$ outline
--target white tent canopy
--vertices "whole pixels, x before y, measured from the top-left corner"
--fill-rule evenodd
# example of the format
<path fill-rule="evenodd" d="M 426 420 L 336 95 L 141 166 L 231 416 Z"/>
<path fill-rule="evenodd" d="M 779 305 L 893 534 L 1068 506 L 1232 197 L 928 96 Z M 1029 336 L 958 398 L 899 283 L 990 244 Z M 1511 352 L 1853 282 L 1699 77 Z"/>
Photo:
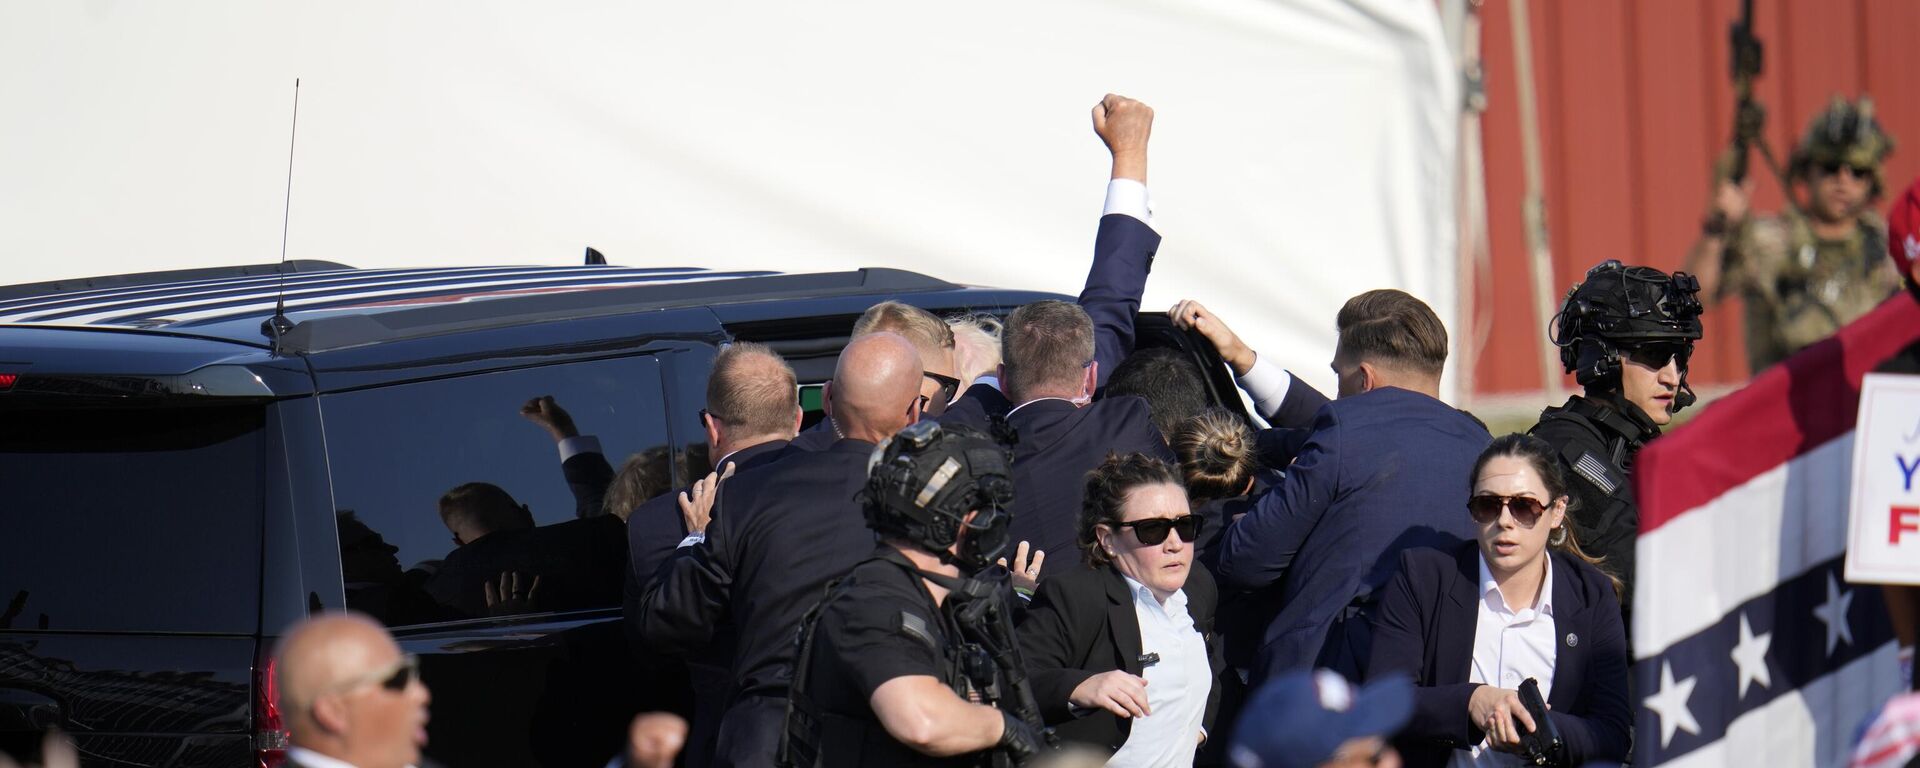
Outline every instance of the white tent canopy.
<path fill-rule="evenodd" d="M 1146 297 L 1150 309 L 1190 296 L 1207 302 L 1255 345 L 1326 389 L 1335 311 L 1348 296 L 1373 287 L 1401 287 L 1429 301 L 1458 337 L 1454 187 L 1458 87 L 1433 2 L 1421 0 L 1077 0 L 936 5 L 858 0 L 837 3 L 413 2 L 125 2 L 0 3 L 0 283 L 278 260 L 293 79 L 303 79 L 287 256 L 369 266 L 577 262 L 589 244 L 618 264 L 813 271 L 875 265 L 911 269 L 962 282 L 1076 293 L 1086 268 L 1108 169 L 1087 112 L 1109 90 L 1143 99 L 1157 109 L 1149 184 L 1164 241 Z"/>

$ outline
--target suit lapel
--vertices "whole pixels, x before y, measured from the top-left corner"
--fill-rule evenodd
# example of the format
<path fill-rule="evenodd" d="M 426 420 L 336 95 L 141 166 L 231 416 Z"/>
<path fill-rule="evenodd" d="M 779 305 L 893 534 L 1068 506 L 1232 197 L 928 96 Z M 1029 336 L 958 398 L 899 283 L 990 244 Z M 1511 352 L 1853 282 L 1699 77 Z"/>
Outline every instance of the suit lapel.
<path fill-rule="evenodd" d="M 1140 660 L 1142 653 L 1142 641 L 1132 597 L 1122 576 L 1110 567 L 1106 590 L 1109 601 L 1108 622 L 1121 667 L 1131 674 L 1140 675 L 1143 670 Z"/>
<path fill-rule="evenodd" d="M 1435 641 L 1436 650 L 1434 659 L 1435 685 L 1462 684 L 1469 679 L 1474 638 L 1476 633 L 1479 603 L 1479 555 L 1477 545 L 1470 544 L 1461 549 L 1455 559 L 1455 567 L 1442 587 L 1446 592 L 1445 602 L 1438 613 Z"/>
<path fill-rule="evenodd" d="M 1578 630 L 1584 622 L 1576 621 L 1574 617 L 1584 617 L 1588 609 L 1574 583 L 1573 564 L 1566 558 L 1556 558 L 1554 582 L 1552 586 L 1554 616 L 1556 633 L 1555 644 L 1556 648 L 1552 690 L 1549 699 L 1550 706 L 1562 711 L 1570 711 L 1575 704 L 1574 699 L 1583 683 L 1586 653 L 1591 645 L 1590 638 L 1581 637 Z"/>

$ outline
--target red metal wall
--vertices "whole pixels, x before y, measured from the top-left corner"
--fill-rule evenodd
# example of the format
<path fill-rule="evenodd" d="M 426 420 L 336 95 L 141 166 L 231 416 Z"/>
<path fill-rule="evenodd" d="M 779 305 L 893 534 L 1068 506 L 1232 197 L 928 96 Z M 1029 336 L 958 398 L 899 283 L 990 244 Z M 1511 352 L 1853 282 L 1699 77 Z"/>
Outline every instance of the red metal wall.
<path fill-rule="evenodd" d="M 1556 301 L 1590 266 L 1609 257 L 1668 270 L 1680 269 L 1708 205 L 1712 163 L 1729 137 L 1732 96 L 1728 75 L 1727 28 L 1739 11 L 1739 0 L 1528 0 Z M 1836 94 L 1873 96 L 1880 120 L 1899 145 L 1885 170 L 1891 196 L 1920 172 L 1920 38 L 1920 3 L 1907 0 L 1755 0 L 1755 27 L 1765 47 L 1764 71 L 1755 88 L 1769 114 L 1767 139 L 1783 163 L 1809 118 Z M 1547 337 L 1533 316 L 1522 205 L 1525 193 L 1511 16 L 1515 0 L 1486 0 L 1481 10 L 1482 46 L 1489 103 L 1483 122 L 1492 276 L 1476 282 L 1475 311 L 1492 322 L 1474 372 L 1476 395 L 1518 394 L 1542 390 L 1538 359 Z M 1701 384 L 1739 384 L 1747 379 L 1738 306 L 1731 303 L 1710 310 L 1691 380 Z M 1776 211 L 1783 196 L 1754 154 L 1755 210 Z"/>

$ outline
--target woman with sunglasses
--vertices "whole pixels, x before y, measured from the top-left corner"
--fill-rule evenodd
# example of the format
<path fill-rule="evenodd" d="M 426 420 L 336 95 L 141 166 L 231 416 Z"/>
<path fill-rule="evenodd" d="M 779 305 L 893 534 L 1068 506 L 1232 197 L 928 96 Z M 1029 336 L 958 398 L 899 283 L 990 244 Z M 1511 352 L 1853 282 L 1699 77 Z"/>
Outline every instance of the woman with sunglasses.
<path fill-rule="evenodd" d="M 1201 532 L 1201 518 L 1191 512 L 1178 469 L 1166 462 L 1137 453 L 1111 456 L 1088 475 L 1077 536 L 1085 558 L 1082 566 L 1048 571 L 1018 630 L 1022 649 L 1042 714 L 1063 739 L 1115 753 L 1109 766 L 1189 766 L 1204 740 L 1219 698 L 1214 682 L 1222 662 L 1212 624 L 1217 591 L 1210 574 L 1194 562 L 1195 544 Z"/>
<path fill-rule="evenodd" d="M 1404 671 L 1417 682 L 1415 713 L 1397 741 L 1408 766 L 1520 765 L 1510 754 L 1522 749 L 1521 735 L 1546 728 L 1526 711 L 1518 691 L 1529 678 L 1535 680 L 1563 746 L 1555 765 L 1583 765 L 1590 761 L 1621 761 L 1629 750 L 1628 660 L 1614 579 L 1601 571 L 1580 549 L 1568 524 L 1568 482 L 1552 447 L 1537 437 L 1513 433 L 1494 440 L 1476 461 L 1467 510 L 1477 528 L 1477 540 L 1450 551 L 1414 548 L 1402 554 L 1399 573 L 1389 582 L 1374 619 L 1369 679 Z"/>

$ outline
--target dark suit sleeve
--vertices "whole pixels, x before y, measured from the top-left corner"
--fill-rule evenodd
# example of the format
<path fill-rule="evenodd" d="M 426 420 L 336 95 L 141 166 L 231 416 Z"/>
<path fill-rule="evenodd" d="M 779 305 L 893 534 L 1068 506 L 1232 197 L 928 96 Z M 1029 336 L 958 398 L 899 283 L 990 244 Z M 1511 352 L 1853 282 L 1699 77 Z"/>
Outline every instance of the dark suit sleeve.
<path fill-rule="evenodd" d="M 561 468 L 566 481 L 576 501 L 576 518 L 584 518 L 605 514 L 603 501 L 614 476 L 614 470 L 600 451 L 586 451 L 575 455 L 562 462 Z"/>
<path fill-rule="evenodd" d="M 1328 398 L 1289 370 L 1290 381 L 1287 392 L 1280 405 L 1273 414 L 1264 415 L 1273 426 L 1287 428 L 1305 428 L 1311 426 L 1319 409 L 1330 402 Z"/>
<path fill-rule="evenodd" d="M 1339 446 L 1342 432 L 1333 409 L 1324 409 L 1316 420 L 1316 428 L 1281 481 L 1255 500 L 1247 515 L 1231 525 L 1223 538 L 1216 576 L 1225 584 L 1233 588 L 1258 589 L 1280 580 L 1308 535 L 1341 491 Z"/>
<path fill-rule="evenodd" d="M 1433 678 L 1422 669 L 1426 658 L 1427 617 L 1435 615 L 1435 604 L 1422 604 L 1422 598 L 1432 601 L 1445 600 L 1440 594 L 1441 575 L 1420 568 L 1407 553 L 1403 553 L 1398 572 L 1387 585 L 1373 620 L 1371 656 L 1364 675 L 1369 680 L 1397 673 L 1411 676 L 1416 682 Z M 1478 743 L 1485 735 L 1470 722 L 1468 703 L 1478 684 L 1463 683 L 1435 686 L 1421 685 L 1415 689 L 1415 705 L 1413 715 L 1401 735 L 1407 739 L 1444 741 L 1458 746 Z M 1421 570 L 1422 587 L 1416 591 L 1413 570 Z"/>
<path fill-rule="evenodd" d="M 651 648 L 663 652 L 684 654 L 702 647 L 712 638 L 714 631 L 728 612 L 737 556 L 735 550 L 742 514 L 720 514 L 717 508 L 705 542 L 678 548 L 661 564 L 652 584 L 646 587 L 638 603 L 634 622 L 640 635 Z M 722 496 L 717 504 L 726 505 L 728 497 Z"/>
<path fill-rule="evenodd" d="M 1297 428 L 1276 427 L 1261 430 L 1256 433 L 1256 457 L 1260 464 L 1266 468 L 1277 471 L 1285 471 L 1303 448 L 1306 440 L 1312 434 L 1309 428 Z"/>
<path fill-rule="evenodd" d="M 1147 224 L 1126 214 L 1106 214 L 1100 221 L 1093 262 L 1078 302 L 1093 320 L 1095 331 L 1095 359 L 1098 363 L 1098 387 L 1104 387 L 1108 375 L 1133 351 L 1135 340 L 1135 322 L 1153 258 L 1161 239 Z"/>
<path fill-rule="evenodd" d="M 1097 594 L 1069 593 L 1068 579 L 1056 576 L 1042 580 L 1017 632 L 1023 658 L 1044 719 L 1050 725 L 1074 720 L 1068 700 L 1073 690 L 1094 673 L 1071 666 L 1085 656 L 1084 647 L 1092 642 L 1092 634 L 1087 626 L 1090 618 L 1097 625 L 1099 608 L 1105 605 L 1105 598 Z"/>
<path fill-rule="evenodd" d="M 1579 765 L 1591 761 L 1618 761 L 1625 758 L 1629 750 L 1631 705 L 1628 698 L 1628 669 L 1623 621 L 1610 587 L 1596 572 L 1588 583 L 1600 585 L 1601 589 L 1587 588 L 1586 632 L 1598 641 L 1587 661 L 1583 683 L 1590 691 L 1584 698 L 1587 703 L 1586 711 L 1578 715 L 1556 711 L 1550 713 L 1567 746 L 1570 765 Z"/>

